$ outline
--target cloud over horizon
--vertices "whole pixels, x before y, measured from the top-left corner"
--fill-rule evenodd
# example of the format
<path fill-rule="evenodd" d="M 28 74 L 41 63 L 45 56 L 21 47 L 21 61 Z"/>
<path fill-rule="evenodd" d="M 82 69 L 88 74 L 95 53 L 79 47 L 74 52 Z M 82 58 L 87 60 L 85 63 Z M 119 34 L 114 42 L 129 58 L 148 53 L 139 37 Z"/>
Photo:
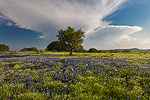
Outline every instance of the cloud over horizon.
<path fill-rule="evenodd" d="M 142 28 L 138 26 L 121 26 L 109 25 L 111 22 L 104 21 L 103 19 L 109 15 L 110 15 L 123 6 L 123 4 L 127 2 L 127 0 L 75 0 L 24 0 L 0 0 L 0 12 L 4 15 L 10 20 L 11 20 L 16 23 L 16 25 L 22 28 L 28 29 L 44 33 L 39 38 L 43 39 L 47 39 L 54 40 L 56 37 L 57 30 L 61 28 L 66 28 L 66 26 L 71 26 L 77 28 L 82 28 L 86 33 L 86 38 L 84 44 L 86 48 L 92 47 L 94 43 L 96 48 L 99 48 L 107 46 L 110 48 L 114 47 L 121 47 L 121 40 L 123 44 L 124 42 L 124 47 L 127 47 L 129 44 L 124 41 L 132 42 L 130 43 L 137 41 L 142 41 L 144 40 L 136 39 L 130 37 L 130 34 L 132 34 L 141 30 L 142 30 Z M 105 45 L 103 44 L 99 44 L 98 46 L 99 41 L 105 43 Z M 11 23 L 7 24 L 11 26 Z M 96 29 L 97 27 L 97 30 L 93 30 Z M 2 17 L 1 15 L 0 18 Z M 135 44 L 138 45 L 140 44 Z"/>
<path fill-rule="evenodd" d="M 139 46 L 142 47 L 142 45 L 140 44 L 144 43 L 145 40 L 139 39 L 134 38 L 130 36 L 130 35 L 134 33 L 142 30 L 142 28 L 138 26 L 125 26 L 121 25 L 119 26 L 115 25 L 117 26 L 112 25 L 109 25 L 100 27 L 96 30 L 94 30 L 92 31 L 93 35 L 90 36 L 86 39 L 91 41 L 88 41 L 88 44 L 95 48 L 102 49 L 101 47 L 103 47 L 103 49 L 111 49 L 109 48 L 114 49 L 125 48 L 127 48 L 125 49 Z M 90 48 L 89 46 L 88 48 Z M 103 41 L 105 42 L 102 42 Z"/>

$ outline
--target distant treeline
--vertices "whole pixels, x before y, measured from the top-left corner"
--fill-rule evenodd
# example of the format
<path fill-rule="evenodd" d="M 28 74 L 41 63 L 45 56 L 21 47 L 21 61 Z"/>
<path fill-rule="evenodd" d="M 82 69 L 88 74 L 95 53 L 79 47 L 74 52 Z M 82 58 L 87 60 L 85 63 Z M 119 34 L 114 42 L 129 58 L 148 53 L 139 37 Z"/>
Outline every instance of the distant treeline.
<path fill-rule="evenodd" d="M 95 48 L 91 48 L 88 50 L 84 49 L 82 45 L 80 45 L 80 49 L 75 49 L 74 52 L 89 53 L 150 53 L 150 50 L 149 49 L 145 50 L 142 50 L 137 48 L 129 49 L 121 49 L 107 50 L 99 50 Z M 59 41 L 54 41 L 50 43 L 45 50 L 45 51 L 60 52 L 67 52 L 70 50 L 68 50 L 64 48 L 63 49 L 63 45 L 62 47 Z M 35 52 L 39 51 L 43 51 L 41 50 L 39 50 L 35 47 L 30 47 L 28 48 L 26 47 L 20 50 L 21 51 L 37 51 Z M 9 51 L 9 46 L 5 44 L 0 44 L 0 51 Z"/>

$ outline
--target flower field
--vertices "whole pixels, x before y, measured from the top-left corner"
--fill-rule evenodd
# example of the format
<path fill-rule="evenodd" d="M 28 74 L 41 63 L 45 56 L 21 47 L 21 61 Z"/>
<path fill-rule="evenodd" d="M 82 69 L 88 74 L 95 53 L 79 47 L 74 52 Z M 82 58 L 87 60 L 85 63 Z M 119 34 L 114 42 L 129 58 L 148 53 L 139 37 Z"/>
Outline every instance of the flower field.
<path fill-rule="evenodd" d="M 95 54 L 76 54 L 73 56 L 68 56 L 64 53 L 59 54 L 55 53 L 51 54 L 31 55 L 22 56 L 8 57 L 0 57 L 0 100 L 149 100 L 150 98 L 150 54 L 101 54 L 103 53 Z"/>

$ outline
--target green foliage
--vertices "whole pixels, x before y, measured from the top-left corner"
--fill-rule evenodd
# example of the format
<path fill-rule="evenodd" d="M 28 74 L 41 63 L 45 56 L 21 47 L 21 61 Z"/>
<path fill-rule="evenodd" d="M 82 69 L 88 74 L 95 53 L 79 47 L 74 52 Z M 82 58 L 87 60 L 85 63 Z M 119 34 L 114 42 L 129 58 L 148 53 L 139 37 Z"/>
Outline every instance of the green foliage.
<path fill-rule="evenodd" d="M 74 52 L 83 53 L 87 52 L 88 51 L 84 49 L 82 45 L 80 45 L 80 47 L 74 50 Z"/>
<path fill-rule="evenodd" d="M 61 28 L 58 32 L 58 36 L 57 34 L 58 39 L 66 49 L 67 50 L 71 51 L 70 52 L 70 55 L 72 55 L 73 50 L 81 48 L 82 42 L 83 42 L 84 32 L 80 29 L 76 31 L 74 30 L 76 29 L 72 28 L 69 26 L 67 30 L 62 30 Z"/>
<path fill-rule="evenodd" d="M 88 52 L 93 53 L 98 53 L 98 50 L 95 48 L 90 48 L 88 51 Z"/>
<path fill-rule="evenodd" d="M 0 44 L 0 51 L 9 51 L 9 46 L 8 46 L 4 44 Z"/>
<path fill-rule="evenodd" d="M 49 51 L 55 51 L 59 52 L 60 51 L 64 51 L 62 47 L 63 47 L 60 42 L 61 41 L 54 41 L 52 42 L 48 45 L 46 50 Z"/>
<path fill-rule="evenodd" d="M 45 100 L 44 95 L 43 97 L 41 93 L 36 94 L 38 93 L 34 93 L 30 92 L 28 93 L 21 94 L 16 97 L 15 98 L 15 99 L 22 100 Z"/>
<path fill-rule="evenodd" d="M 32 48 L 24 48 L 19 51 L 38 51 L 38 49 L 34 47 L 30 47 Z"/>
<path fill-rule="evenodd" d="M 0 99 L 5 100 L 13 100 L 11 99 L 18 100 L 51 100 L 49 99 L 56 100 L 128 100 L 127 97 L 131 100 L 137 100 L 138 97 L 141 100 L 150 100 L 150 80 L 149 76 L 150 76 L 149 62 L 150 54 L 131 54 L 109 53 L 81 53 L 83 54 L 76 53 L 72 56 L 68 56 L 67 53 L 55 52 L 56 53 L 50 52 L 45 52 L 45 54 L 52 54 L 52 56 L 47 55 L 22 57 L 16 58 L 18 57 L 10 58 L 0 58 Z M 54 56 L 57 54 L 60 56 Z"/>
<path fill-rule="evenodd" d="M 17 63 L 13 68 L 16 70 L 20 69 L 21 68 Z"/>
<path fill-rule="evenodd" d="M 46 51 L 53 51 L 56 52 L 54 51 L 59 52 L 68 51 L 68 49 L 66 49 L 60 41 L 54 41 L 50 43 L 47 47 Z M 86 52 L 86 50 L 84 50 L 82 45 L 79 46 L 79 47 L 74 50 L 74 52 Z"/>

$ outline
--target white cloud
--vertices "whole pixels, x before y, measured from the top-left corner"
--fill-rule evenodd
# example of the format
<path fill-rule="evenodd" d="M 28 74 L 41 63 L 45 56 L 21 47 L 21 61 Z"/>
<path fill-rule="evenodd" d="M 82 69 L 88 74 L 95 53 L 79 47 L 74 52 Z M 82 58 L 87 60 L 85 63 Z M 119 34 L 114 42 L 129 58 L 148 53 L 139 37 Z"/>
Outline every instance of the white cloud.
<path fill-rule="evenodd" d="M 36 31 L 40 31 L 45 33 L 47 34 L 49 33 L 45 32 L 45 26 L 51 26 L 59 28 L 60 27 L 65 27 L 69 25 L 74 26 L 72 27 L 82 28 L 86 31 L 93 29 L 99 26 L 108 24 L 108 22 L 104 22 L 103 19 L 104 18 L 108 15 L 112 13 L 118 9 L 126 0 L 75 0 L 77 1 L 71 0 L 0 0 L 0 11 L 9 18 L 15 22 L 21 27 L 34 30 Z M 47 27 L 46 30 L 47 32 Z M 43 27 L 44 25 L 44 29 Z"/>
<path fill-rule="evenodd" d="M 109 26 L 110 22 L 103 21 L 104 18 L 117 10 L 122 7 L 122 5 L 128 0 L 0 0 L 0 12 L 6 16 L 20 27 L 37 31 L 44 33 L 41 35 L 44 36 L 43 35 L 50 38 L 49 40 L 53 40 L 56 35 L 58 29 L 61 28 L 66 28 L 66 26 L 71 26 L 77 28 L 82 28 L 86 33 L 85 45 L 87 48 L 95 45 L 95 47 L 99 48 L 103 47 L 103 48 L 107 47 L 111 48 L 112 47 L 116 47 L 113 45 L 119 45 L 120 44 L 116 44 L 119 39 L 123 40 L 128 39 L 133 41 L 133 37 L 132 39 L 129 34 L 133 34 L 133 33 L 141 30 L 141 28 L 137 26 L 116 26 L 110 25 Z M 106 43 L 106 45 L 102 44 L 97 44 L 98 41 L 105 43 Z M 96 27 L 101 27 L 94 32 L 93 31 Z M 136 42 L 138 39 L 134 39 Z M 41 38 L 45 38 L 45 37 L 41 37 Z"/>
<path fill-rule="evenodd" d="M 136 32 L 143 30 L 144 29 L 138 26 L 120 26 L 108 25 L 106 26 L 100 27 L 99 29 L 95 30 L 92 31 L 93 35 L 90 36 L 86 38 L 86 42 L 87 40 L 86 44 L 85 42 L 86 48 L 90 48 L 91 46 L 99 49 L 114 49 L 119 48 L 117 49 L 133 48 L 133 47 L 146 49 L 149 48 L 150 40 L 148 39 L 138 39 L 131 36 L 133 34 Z"/>
<path fill-rule="evenodd" d="M 47 37 L 43 36 L 37 36 L 37 39 L 45 39 Z"/>

